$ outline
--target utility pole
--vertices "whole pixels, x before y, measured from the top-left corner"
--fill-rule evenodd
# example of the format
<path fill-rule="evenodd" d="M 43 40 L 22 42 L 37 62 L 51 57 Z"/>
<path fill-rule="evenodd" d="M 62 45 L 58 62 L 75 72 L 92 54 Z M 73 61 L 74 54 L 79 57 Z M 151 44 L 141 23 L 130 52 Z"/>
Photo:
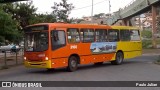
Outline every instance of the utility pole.
<path fill-rule="evenodd" d="M 153 6 L 152 7 L 152 42 L 153 48 L 157 48 L 157 44 L 156 39 L 157 38 L 155 34 L 157 33 L 156 26 L 156 20 L 157 14 L 156 10 L 157 12 L 157 7 Z"/>
<path fill-rule="evenodd" d="M 91 16 L 91 23 L 93 23 L 93 0 L 92 1 L 92 5 Z"/>

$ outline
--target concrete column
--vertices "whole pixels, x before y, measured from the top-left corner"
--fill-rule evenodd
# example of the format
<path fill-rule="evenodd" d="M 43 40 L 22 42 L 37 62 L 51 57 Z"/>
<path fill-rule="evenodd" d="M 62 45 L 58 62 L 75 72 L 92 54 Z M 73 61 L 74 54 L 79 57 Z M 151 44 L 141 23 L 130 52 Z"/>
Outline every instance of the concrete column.
<path fill-rule="evenodd" d="M 138 19 L 139 25 L 140 30 L 141 28 L 141 18 L 139 14 L 139 21 Z"/>
<path fill-rule="evenodd" d="M 129 20 L 127 19 L 123 19 L 122 22 L 123 26 L 129 26 Z"/>
<path fill-rule="evenodd" d="M 128 18 L 127 22 L 127 26 L 130 26 L 130 20 Z"/>
<path fill-rule="evenodd" d="M 132 26 L 132 18 L 126 18 L 128 19 L 123 19 L 122 21 L 122 25 L 127 26 Z"/>
<path fill-rule="evenodd" d="M 156 26 L 156 19 L 157 15 L 156 11 L 157 11 L 155 6 L 152 6 L 152 42 L 153 48 L 157 48 L 156 37 L 155 33 L 156 34 L 157 33 Z"/>
<path fill-rule="evenodd" d="M 126 26 L 126 22 L 123 18 L 122 22 L 122 26 Z"/>

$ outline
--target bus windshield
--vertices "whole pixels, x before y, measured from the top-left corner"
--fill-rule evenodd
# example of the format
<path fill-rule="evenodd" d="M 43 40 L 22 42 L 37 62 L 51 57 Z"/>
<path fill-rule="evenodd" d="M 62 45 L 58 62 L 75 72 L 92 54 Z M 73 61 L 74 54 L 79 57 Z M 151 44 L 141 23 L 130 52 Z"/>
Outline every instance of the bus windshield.
<path fill-rule="evenodd" d="M 48 32 L 34 32 L 30 33 L 25 33 L 25 51 L 33 52 L 37 52 L 44 51 L 48 49 Z"/>

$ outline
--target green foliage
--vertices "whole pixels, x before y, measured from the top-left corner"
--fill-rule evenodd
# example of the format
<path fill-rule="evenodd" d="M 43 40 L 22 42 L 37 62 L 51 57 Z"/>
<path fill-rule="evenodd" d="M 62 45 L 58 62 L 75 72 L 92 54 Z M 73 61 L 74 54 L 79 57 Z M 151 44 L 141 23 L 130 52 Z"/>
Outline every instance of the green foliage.
<path fill-rule="evenodd" d="M 56 20 L 54 16 L 55 15 L 47 14 L 48 13 L 44 14 L 38 14 L 36 13 L 37 9 L 33 4 L 32 0 L 31 2 L 21 3 L 12 3 L 6 4 L 3 6 L 3 10 L 7 13 L 8 13 L 12 14 L 12 18 L 17 20 L 18 21 L 19 29 L 19 30 L 23 28 L 28 25 L 39 23 L 44 23 L 49 22 L 47 23 L 55 22 Z"/>
<path fill-rule="evenodd" d="M 37 9 L 33 4 L 33 2 L 31 1 L 20 3 L 22 2 L 15 3 L 17 2 L 13 3 L 0 4 L 0 42 L 5 42 L 6 40 L 10 42 L 13 42 L 18 44 L 23 38 L 23 33 L 22 29 L 26 26 L 31 24 L 42 23 L 49 23 L 59 21 L 69 22 L 73 22 L 75 20 L 73 19 L 68 19 L 68 15 L 69 15 L 71 11 L 74 7 L 72 4 L 68 4 L 67 1 L 68 0 L 62 0 L 62 2 L 58 3 L 54 3 L 54 6 L 52 7 L 53 11 L 52 14 L 38 14 L 36 13 Z"/>
<path fill-rule="evenodd" d="M 1 10 L 0 11 L 0 42 L 5 42 L 5 40 L 11 41 L 11 42 L 15 40 L 16 38 L 17 36 L 18 38 L 17 32 L 18 32 L 16 24 L 17 22 L 16 21 L 12 19 L 11 15 L 10 15 L 6 13 Z"/>
<path fill-rule="evenodd" d="M 56 16 L 56 20 L 59 21 L 70 22 L 70 19 L 69 21 L 68 17 L 71 12 L 71 10 L 75 7 L 71 4 L 69 4 L 68 5 L 67 0 L 62 0 L 62 2 L 58 3 L 55 2 L 53 7 L 51 7 L 53 10 L 52 14 L 54 15 L 52 16 Z"/>
<path fill-rule="evenodd" d="M 4 30 L 10 33 L 12 33 L 12 35 L 6 35 L 6 34 L 2 36 L 0 36 L 0 40 L 3 41 L 6 39 L 10 41 L 11 42 L 17 43 L 18 44 L 21 40 L 22 42 L 23 36 L 23 31 L 21 31 L 24 27 L 28 25 L 37 23 L 46 22 L 48 20 L 52 20 L 51 17 L 49 19 L 49 15 L 37 15 L 36 12 L 37 8 L 35 8 L 33 4 L 31 3 L 33 2 L 29 2 L 25 3 L 9 3 L 1 5 L 1 9 L 2 8 L 5 13 L 6 11 L 6 15 L 10 15 L 10 19 L 13 21 L 17 21 L 14 23 L 10 24 L 10 25 L 14 24 L 16 28 L 17 29 L 6 29 Z M 4 21 L 9 22 L 11 22 L 8 19 Z M 3 26 L 6 28 L 7 28 L 7 26 Z M 10 30 L 14 30 L 15 31 L 10 31 Z M 4 18 L 6 18 L 5 16 Z"/>
<path fill-rule="evenodd" d="M 31 23 L 29 23 L 32 18 L 36 13 L 37 8 L 35 8 L 32 2 L 27 2 L 25 3 L 8 3 L 3 5 L 3 10 L 7 13 L 11 14 L 13 19 L 16 19 L 18 21 L 19 29 L 20 29 L 30 24 Z"/>
<path fill-rule="evenodd" d="M 152 33 L 151 30 L 144 30 L 141 32 L 142 36 L 142 37 L 147 38 L 151 38 L 152 37 Z"/>
<path fill-rule="evenodd" d="M 54 18 L 51 14 L 37 14 L 34 16 L 32 16 L 32 18 L 29 23 L 31 24 L 40 23 L 51 23 L 56 22 L 55 16 Z"/>
<path fill-rule="evenodd" d="M 152 41 L 150 40 L 143 40 L 142 43 L 142 47 L 145 48 L 143 49 L 152 48 Z"/>

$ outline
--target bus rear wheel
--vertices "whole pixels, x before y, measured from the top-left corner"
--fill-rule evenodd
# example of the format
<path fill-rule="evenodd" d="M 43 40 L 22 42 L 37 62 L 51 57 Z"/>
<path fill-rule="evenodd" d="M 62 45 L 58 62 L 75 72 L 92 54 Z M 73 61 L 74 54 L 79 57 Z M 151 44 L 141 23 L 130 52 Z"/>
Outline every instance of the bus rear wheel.
<path fill-rule="evenodd" d="M 67 70 L 71 72 L 75 71 L 76 70 L 77 70 L 78 65 L 78 61 L 77 57 L 73 56 L 72 56 L 69 58 Z"/>
<path fill-rule="evenodd" d="M 117 52 L 116 55 L 116 60 L 112 61 L 111 60 L 111 64 L 115 65 L 119 65 L 122 64 L 124 57 L 123 53 L 121 52 Z"/>

